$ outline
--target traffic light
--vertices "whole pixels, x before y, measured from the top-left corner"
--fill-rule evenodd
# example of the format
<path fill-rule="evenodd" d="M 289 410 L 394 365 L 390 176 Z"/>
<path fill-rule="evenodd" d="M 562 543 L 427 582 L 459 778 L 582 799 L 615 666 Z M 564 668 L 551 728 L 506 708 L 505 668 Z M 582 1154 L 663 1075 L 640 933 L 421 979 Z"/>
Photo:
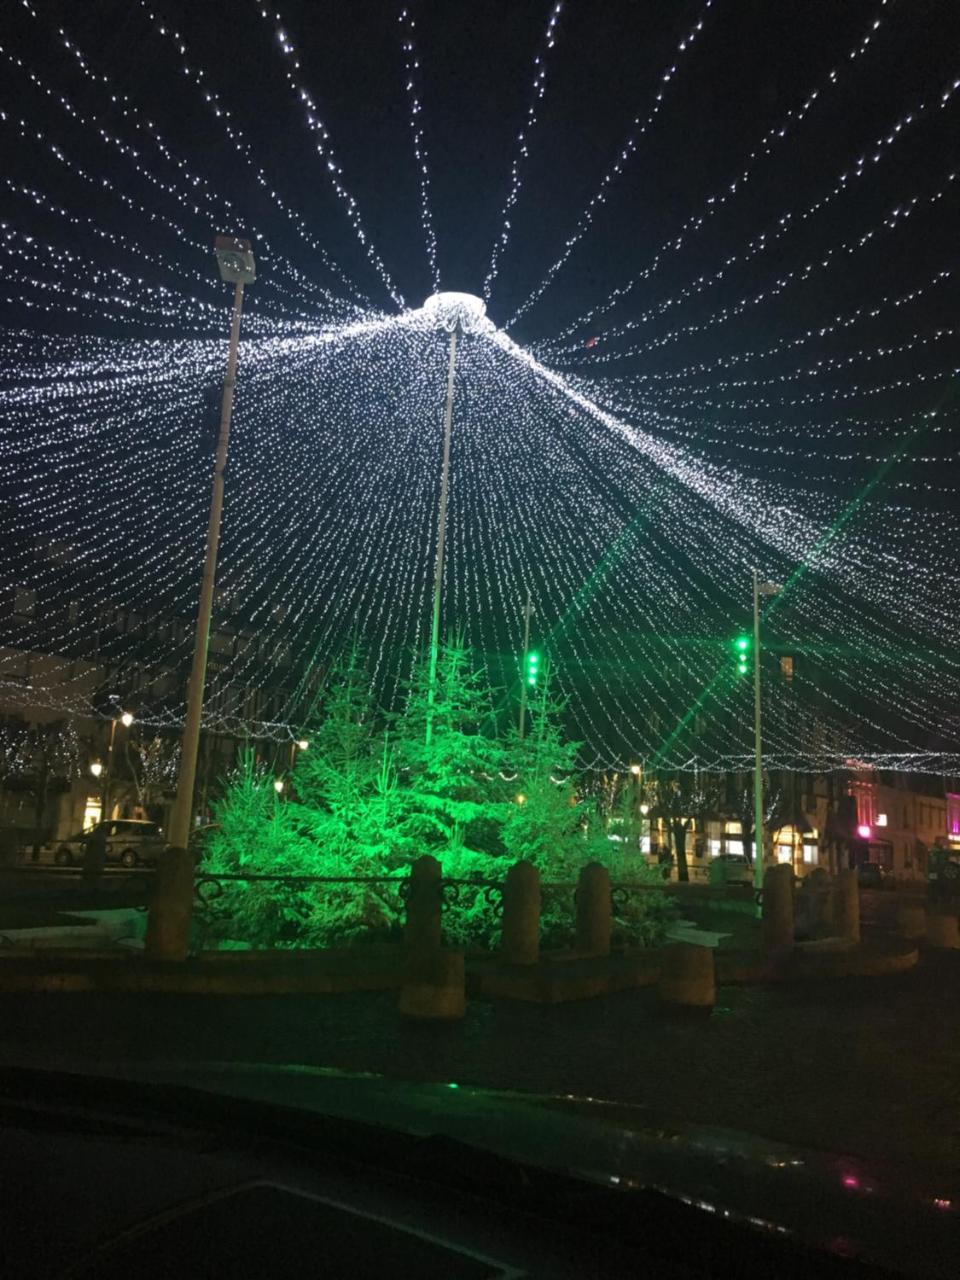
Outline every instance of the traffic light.
<path fill-rule="evenodd" d="M 525 676 L 526 684 L 531 687 L 535 687 L 538 681 L 540 656 L 536 651 L 528 651 L 525 657 Z"/>
<path fill-rule="evenodd" d="M 749 656 L 751 648 L 751 640 L 749 635 L 741 634 L 733 640 L 733 650 L 736 663 L 736 670 L 739 675 L 746 675 L 749 671 Z"/>

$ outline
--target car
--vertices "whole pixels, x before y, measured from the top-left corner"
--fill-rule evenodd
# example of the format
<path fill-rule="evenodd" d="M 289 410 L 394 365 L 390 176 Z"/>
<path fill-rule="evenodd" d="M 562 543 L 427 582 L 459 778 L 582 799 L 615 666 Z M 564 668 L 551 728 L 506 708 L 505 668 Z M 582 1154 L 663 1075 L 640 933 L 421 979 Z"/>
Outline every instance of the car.
<path fill-rule="evenodd" d="M 858 879 L 859 887 L 865 889 L 881 889 L 892 883 L 888 878 L 887 870 L 882 864 L 874 862 L 864 862 L 858 868 Z"/>
<path fill-rule="evenodd" d="M 103 829 L 106 837 L 106 860 L 130 868 L 140 865 L 153 865 L 165 844 L 161 829 L 156 823 L 130 819 L 117 819 L 97 824 L 93 827 L 64 840 L 52 842 L 48 848 L 52 848 L 54 862 L 60 866 L 80 865 L 83 861 L 87 842 L 95 832 Z"/>
<path fill-rule="evenodd" d="M 740 854 L 722 853 L 712 857 L 709 868 L 710 883 L 753 885 L 753 868 L 744 855 Z"/>

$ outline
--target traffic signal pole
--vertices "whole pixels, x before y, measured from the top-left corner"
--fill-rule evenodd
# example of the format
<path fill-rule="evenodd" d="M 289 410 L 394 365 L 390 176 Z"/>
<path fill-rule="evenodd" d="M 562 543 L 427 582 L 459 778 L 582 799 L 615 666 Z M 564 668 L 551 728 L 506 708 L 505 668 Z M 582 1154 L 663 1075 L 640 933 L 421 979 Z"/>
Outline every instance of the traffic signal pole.
<path fill-rule="evenodd" d="M 753 568 L 753 622 L 754 694 L 754 884 L 758 894 L 763 888 L 764 867 L 763 858 L 763 791 L 762 766 L 761 697 L 760 630 L 759 589 L 757 569 Z M 758 896 L 757 914 L 762 915 L 762 903 Z"/>
<path fill-rule="evenodd" d="M 529 651 L 530 631 L 530 619 L 533 612 L 530 593 L 528 589 L 524 613 L 524 625 L 523 658 L 524 668 L 521 673 L 521 689 L 519 719 L 519 737 L 522 742 L 524 737 L 527 700 L 527 679 L 526 664 Z"/>

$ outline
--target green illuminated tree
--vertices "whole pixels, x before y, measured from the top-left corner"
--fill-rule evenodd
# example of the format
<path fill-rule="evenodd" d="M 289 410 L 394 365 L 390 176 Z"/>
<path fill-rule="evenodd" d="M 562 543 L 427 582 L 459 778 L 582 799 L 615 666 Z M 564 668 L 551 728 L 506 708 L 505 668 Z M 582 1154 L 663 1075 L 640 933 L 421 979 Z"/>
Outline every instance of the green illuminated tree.
<path fill-rule="evenodd" d="M 415 671 L 404 711 L 392 719 L 391 734 L 396 775 L 397 849 L 411 859 L 428 852 L 440 858 L 451 876 L 481 874 L 489 858 L 502 850 L 496 835 L 507 814 L 504 776 L 509 770 L 509 755 L 499 738 L 485 671 L 474 668 L 471 652 L 457 639 L 440 646 L 434 697 L 431 708 L 428 664 L 424 660 Z M 425 741 L 428 713 L 432 724 L 430 742 Z"/>
<path fill-rule="evenodd" d="M 511 860 L 528 859 L 544 873 L 560 880 L 575 877 L 587 854 L 588 807 L 577 794 L 577 758 L 581 743 L 564 740 L 560 725 L 563 706 L 552 697 L 549 666 L 543 669 L 537 694 L 529 700 L 526 731 L 522 739 L 516 726 L 510 728 L 506 743 L 510 766 L 511 794 L 502 830 L 503 845 Z"/>
<path fill-rule="evenodd" d="M 309 838 L 314 847 L 311 859 L 317 874 L 352 874 L 368 868 L 382 869 L 390 860 L 394 850 L 396 780 L 389 740 L 378 725 L 369 676 L 356 645 L 332 670 L 322 721 L 310 731 L 310 748 L 298 754 L 292 785 L 291 816 L 299 831 Z"/>

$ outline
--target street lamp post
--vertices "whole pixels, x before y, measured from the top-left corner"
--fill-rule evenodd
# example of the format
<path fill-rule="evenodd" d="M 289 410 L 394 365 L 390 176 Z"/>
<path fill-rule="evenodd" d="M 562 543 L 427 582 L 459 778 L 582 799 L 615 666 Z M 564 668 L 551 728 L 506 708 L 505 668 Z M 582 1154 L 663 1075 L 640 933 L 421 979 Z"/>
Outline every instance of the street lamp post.
<path fill-rule="evenodd" d="M 110 794 L 113 772 L 115 742 L 117 723 L 122 723 L 125 728 L 129 728 L 134 722 L 134 717 L 131 712 L 123 711 L 121 715 L 112 717 L 109 738 L 106 768 L 101 770 L 98 775 L 101 780 L 101 822 L 109 821 Z"/>
<path fill-rule="evenodd" d="M 158 865 L 155 891 L 148 920 L 146 948 L 156 958 L 180 960 L 187 956 L 192 905 L 193 862 L 188 852 L 209 640 L 224 491 L 224 472 L 226 467 L 236 375 L 244 285 L 255 281 L 255 262 L 249 241 L 219 235 L 214 243 L 221 280 L 235 286 L 227 364 L 223 386 L 221 412 L 212 483 L 212 492 L 204 561 L 176 796 L 168 831 L 168 848 Z"/>

